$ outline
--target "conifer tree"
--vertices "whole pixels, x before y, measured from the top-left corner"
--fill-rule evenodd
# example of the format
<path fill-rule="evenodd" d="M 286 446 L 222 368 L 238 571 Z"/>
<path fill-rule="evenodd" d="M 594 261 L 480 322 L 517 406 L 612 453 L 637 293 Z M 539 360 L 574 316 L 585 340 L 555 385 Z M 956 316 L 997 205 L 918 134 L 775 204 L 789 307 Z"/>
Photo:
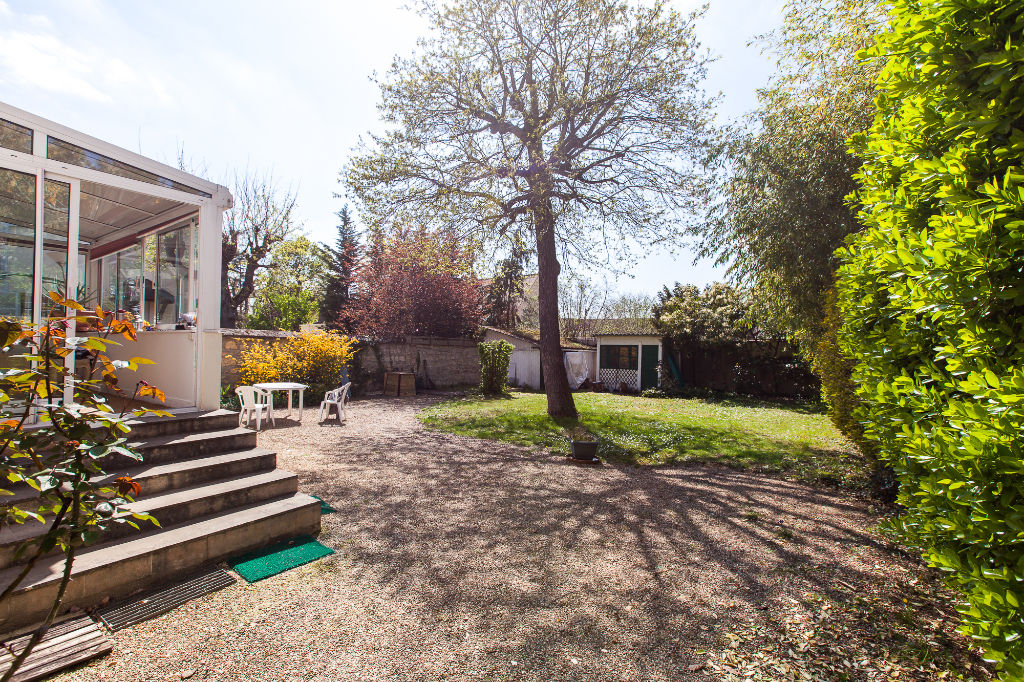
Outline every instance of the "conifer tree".
<path fill-rule="evenodd" d="M 334 248 L 327 247 L 330 257 L 330 272 L 323 300 L 321 306 L 323 319 L 330 328 L 351 332 L 348 311 L 353 295 L 353 287 L 359 256 L 358 235 L 347 204 L 338 212 L 339 222 L 337 228 L 338 234 Z"/>
<path fill-rule="evenodd" d="M 488 288 L 484 304 L 487 324 L 507 330 L 516 330 L 521 322 L 519 311 L 519 302 L 524 292 L 524 285 L 526 252 L 519 246 L 515 246 L 508 257 L 499 262 L 495 275 Z"/>

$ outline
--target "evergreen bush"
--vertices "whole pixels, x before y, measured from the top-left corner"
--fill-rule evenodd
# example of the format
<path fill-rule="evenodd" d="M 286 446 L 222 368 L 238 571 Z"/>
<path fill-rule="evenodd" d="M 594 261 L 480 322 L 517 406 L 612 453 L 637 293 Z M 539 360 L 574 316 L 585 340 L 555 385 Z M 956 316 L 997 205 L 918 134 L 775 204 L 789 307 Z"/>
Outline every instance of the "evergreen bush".
<path fill-rule="evenodd" d="M 864 164 L 858 178 L 860 217 L 866 227 L 843 251 L 836 298 L 843 320 L 839 335 L 842 346 L 855 360 L 854 374 L 866 436 L 877 442 L 880 456 L 892 464 L 900 480 L 899 500 L 906 509 L 893 525 L 905 540 L 917 544 L 931 564 L 946 572 L 965 598 L 959 607 L 965 631 L 1002 667 L 1005 680 L 1024 677 L 1024 626 L 1020 607 L 1024 594 L 1024 202 L 1024 0 L 894 0 L 890 27 L 871 51 L 886 60 L 872 129 L 853 143 Z"/>
<path fill-rule="evenodd" d="M 502 340 L 498 340 L 491 342 L 482 342 L 478 344 L 481 367 L 481 379 L 480 390 L 487 395 L 498 395 L 503 394 L 507 391 L 509 365 L 514 347 L 509 342 Z"/>

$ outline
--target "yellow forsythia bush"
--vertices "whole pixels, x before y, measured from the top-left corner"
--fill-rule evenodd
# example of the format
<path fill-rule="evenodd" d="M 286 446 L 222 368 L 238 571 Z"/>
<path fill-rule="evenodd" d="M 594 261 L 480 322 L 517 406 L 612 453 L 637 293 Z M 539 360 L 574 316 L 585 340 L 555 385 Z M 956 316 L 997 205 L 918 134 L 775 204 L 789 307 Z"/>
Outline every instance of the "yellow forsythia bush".
<path fill-rule="evenodd" d="M 317 331 L 302 333 L 281 344 L 270 344 L 258 341 L 251 342 L 241 353 L 239 364 L 241 382 L 248 385 L 270 382 L 297 382 L 310 386 L 305 395 L 308 403 L 319 403 L 324 393 L 341 385 L 343 370 L 351 362 L 355 351 L 356 339 L 334 332 Z"/>

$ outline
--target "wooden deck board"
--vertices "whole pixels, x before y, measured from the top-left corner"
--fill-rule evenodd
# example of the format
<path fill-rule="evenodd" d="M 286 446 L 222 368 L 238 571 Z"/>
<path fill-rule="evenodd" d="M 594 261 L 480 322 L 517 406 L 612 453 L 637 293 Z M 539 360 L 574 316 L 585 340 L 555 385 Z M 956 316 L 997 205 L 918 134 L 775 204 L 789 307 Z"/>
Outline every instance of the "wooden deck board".
<path fill-rule="evenodd" d="M 52 626 L 13 677 L 13 682 L 31 682 L 51 675 L 60 670 L 80 664 L 109 653 L 112 649 L 112 643 L 96 622 L 84 615 Z M 31 634 L 27 634 L 3 643 L 0 653 L 0 674 L 6 672 L 14 657 L 11 652 L 19 653 L 31 638 Z"/>

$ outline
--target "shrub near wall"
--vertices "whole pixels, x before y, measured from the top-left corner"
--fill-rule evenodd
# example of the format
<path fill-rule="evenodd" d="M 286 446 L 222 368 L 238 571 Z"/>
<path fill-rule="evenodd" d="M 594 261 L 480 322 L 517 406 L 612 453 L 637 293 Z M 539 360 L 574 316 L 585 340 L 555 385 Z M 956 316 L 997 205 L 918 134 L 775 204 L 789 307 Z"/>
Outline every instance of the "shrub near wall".
<path fill-rule="evenodd" d="M 919 545 L 928 561 L 948 574 L 965 598 L 960 608 L 965 630 L 1004 668 L 1005 679 L 1024 678 L 1024 626 L 1021 609 L 1024 594 L 1024 167 L 1024 1 L 948 0 L 929 2 L 894 1 L 892 32 L 880 37 L 876 51 L 887 58 L 874 126 L 856 150 L 865 161 L 860 177 L 861 218 L 867 227 L 844 252 L 838 287 L 838 304 L 844 319 L 839 338 L 853 358 L 866 436 L 875 440 L 900 477 L 900 502 L 907 508 L 895 525 L 904 538 Z"/>
<path fill-rule="evenodd" d="M 243 351 L 239 362 L 240 380 L 246 384 L 286 381 L 302 383 L 309 386 L 305 394 L 307 404 L 317 404 L 326 392 L 338 387 L 341 383 L 343 369 L 352 361 L 356 340 L 334 332 L 316 331 L 297 335 L 280 344 L 271 345 L 254 341 Z"/>
<path fill-rule="evenodd" d="M 497 340 L 492 342 L 482 342 L 478 344 L 480 360 L 481 390 L 485 395 L 499 395 L 506 392 L 508 384 L 508 370 L 514 348 L 512 344 L 503 340 Z"/>

